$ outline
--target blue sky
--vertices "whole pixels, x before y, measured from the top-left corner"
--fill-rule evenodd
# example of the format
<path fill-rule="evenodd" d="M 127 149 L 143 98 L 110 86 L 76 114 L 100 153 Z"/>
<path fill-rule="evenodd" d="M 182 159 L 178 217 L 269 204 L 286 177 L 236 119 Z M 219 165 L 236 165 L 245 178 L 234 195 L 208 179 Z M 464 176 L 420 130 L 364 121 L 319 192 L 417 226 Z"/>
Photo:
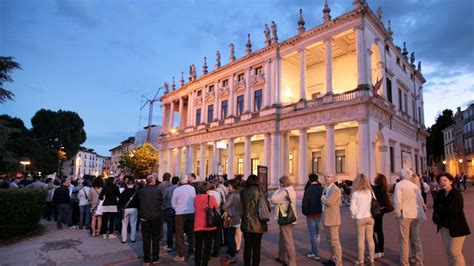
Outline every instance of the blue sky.
<path fill-rule="evenodd" d="M 254 50 L 264 46 L 263 26 L 274 20 L 277 24 L 280 41 L 297 33 L 298 10 L 302 7 L 307 29 L 322 23 L 323 0 L 302 1 L 294 0 L 233 1 L 229 0 L 179 0 L 175 1 L 141 0 L 74 0 L 0 0 L 0 56 L 14 56 L 24 69 L 13 73 L 15 82 L 6 86 L 16 94 L 14 100 L 0 106 L 0 113 L 21 118 L 29 128 L 31 117 L 41 108 L 70 110 L 78 113 L 84 121 L 87 134 L 85 146 L 94 149 L 103 155 L 109 155 L 108 150 L 135 133 L 140 124 L 141 94 L 152 97 L 156 90 L 175 76 L 178 82 L 182 71 L 187 75 L 189 64 L 195 64 L 200 77 L 203 57 L 207 55 L 210 71 L 214 68 L 216 50 L 220 50 L 223 64 L 228 63 L 228 44 L 235 43 L 237 57 L 244 55 L 246 36 L 250 32 Z M 428 82 L 424 85 L 425 121 L 427 126 L 433 125 L 436 113 L 446 108 L 454 109 L 458 106 L 464 106 L 474 98 L 474 48 L 474 1 L 456 0 L 415 0 L 383 1 L 373 0 L 368 2 L 373 11 L 379 6 L 383 7 L 383 21 L 391 20 L 395 43 L 400 46 L 406 40 L 408 51 L 415 51 L 417 61 L 421 59 L 423 73 Z M 352 0 L 329 0 L 332 18 L 342 14 L 352 9 Z M 161 123 L 159 103 L 155 105 L 153 123 Z M 147 109 L 141 112 L 141 125 L 146 125 Z"/>

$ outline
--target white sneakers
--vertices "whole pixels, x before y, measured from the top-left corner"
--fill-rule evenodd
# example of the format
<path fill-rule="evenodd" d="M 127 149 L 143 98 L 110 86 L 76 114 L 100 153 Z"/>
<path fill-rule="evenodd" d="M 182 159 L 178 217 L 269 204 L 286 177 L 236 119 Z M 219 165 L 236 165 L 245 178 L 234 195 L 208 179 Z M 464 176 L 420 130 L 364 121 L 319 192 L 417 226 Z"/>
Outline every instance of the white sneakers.
<path fill-rule="evenodd" d="M 384 253 L 382 252 L 378 252 L 380 253 L 375 253 L 374 255 L 374 259 L 380 258 L 384 256 Z"/>
<path fill-rule="evenodd" d="M 306 255 L 307 257 L 311 259 L 318 260 L 320 259 L 320 257 L 315 255 L 315 254 L 310 253 Z"/>

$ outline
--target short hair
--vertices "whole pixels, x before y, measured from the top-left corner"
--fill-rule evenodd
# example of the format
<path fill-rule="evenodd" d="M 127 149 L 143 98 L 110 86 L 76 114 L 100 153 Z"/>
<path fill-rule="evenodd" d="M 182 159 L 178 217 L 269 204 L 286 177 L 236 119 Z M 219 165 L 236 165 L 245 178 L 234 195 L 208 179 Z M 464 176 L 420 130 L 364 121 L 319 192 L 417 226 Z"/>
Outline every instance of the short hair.
<path fill-rule="evenodd" d="M 126 184 L 129 185 L 135 185 L 135 182 L 133 178 L 130 178 L 128 179 Z"/>
<path fill-rule="evenodd" d="M 100 177 L 98 177 L 94 179 L 92 184 L 93 186 L 94 187 L 99 188 L 103 187 L 103 179 Z"/>
<path fill-rule="evenodd" d="M 188 176 L 186 175 L 182 175 L 180 178 L 180 183 L 183 184 L 187 184 L 188 182 Z"/>
<path fill-rule="evenodd" d="M 281 178 L 280 176 L 279 183 L 284 187 L 288 187 L 292 185 L 292 184 L 288 176 L 282 176 Z"/>
<path fill-rule="evenodd" d="M 175 185 L 179 183 L 180 178 L 178 176 L 174 176 L 173 178 L 172 176 L 171 182 L 174 186 Z"/>
<path fill-rule="evenodd" d="M 210 190 L 210 186 L 209 182 L 205 181 L 198 183 L 198 192 L 201 194 L 205 194 Z"/>
<path fill-rule="evenodd" d="M 253 174 L 252 174 L 250 175 L 249 175 L 246 181 L 246 186 L 255 185 L 259 186 L 259 181 L 257 176 Z"/>
<path fill-rule="evenodd" d="M 163 181 L 169 181 L 171 178 L 171 174 L 167 172 L 163 174 Z"/>
<path fill-rule="evenodd" d="M 146 179 L 146 183 L 149 184 L 153 184 L 156 180 L 154 175 L 148 175 Z"/>
<path fill-rule="evenodd" d="M 233 186 L 231 187 L 235 190 L 238 190 L 239 185 L 239 181 L 234 179 L 230 179 L 232 180 L 228 180 L 227 185 L 228 186 Z"/>
<path fill-rule="evenodd" d="M 193 173 L 192 173 L 187 174 L 194 179 L 195 182 L 197 179 L 196 175 Z"/>
<path fill-rule="evenodd" d="M 454 182 L 454 177 L 449 173 L 445 173 L 443 174 L 438 174 L 436 177 L 436 178 L 439 184 L 440 182 L 441 177 L 445 176 L 446 178 L 452 182 Z"/>
<path fill-rule="evenodd" d="M 310 182 L 314 182 L 318 181 L 319 178 L 317 174 L 310 174 L 308 178 Z"/>

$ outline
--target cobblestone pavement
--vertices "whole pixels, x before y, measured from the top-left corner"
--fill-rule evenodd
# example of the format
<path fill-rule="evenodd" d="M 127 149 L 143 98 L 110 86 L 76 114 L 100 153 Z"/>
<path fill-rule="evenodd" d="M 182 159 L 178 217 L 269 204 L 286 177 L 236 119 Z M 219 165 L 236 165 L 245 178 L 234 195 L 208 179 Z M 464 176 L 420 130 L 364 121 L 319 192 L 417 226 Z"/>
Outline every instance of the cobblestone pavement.
<path fill-rule="evenodd" d="M 0 247 L 0 265 L 140 265 L 143 254 L 140 232 L 136 243 L 122 244 L 119 239 L 111 240 L 106 240 L 96 237 L 90 237 L 86 230 L 72 229 L 57 230 L 53 222 L 42 222 L 46 228 L 46 232 L 42 235 L 24 240 L 16 244 Z M 420 224 L 422 244 L 423 243 L 425 265 L 447 265 L 447 259 L 443 248 L 440 234 L 436 234 L 436 229 L 430 219 Z M 398 233 L 395 219 L 392 213 L 385 216 L 384 221 L 385 245 L 385 257 L 376 260 L 376 265 L 397 265 L 399 250 Z M 348 207 L 344 205 L 341 209 L 342 215 L 341 238 L 343 250 L 344 265 L 353 265 L 357 255 L 356 245 L 355 226 L 350 216 Z M 320 265 L 320 262 L 306 258 L 305 254 L 310 251 L 310 247 L 305 218 L 299 213 L 298 223 L 295 227 L 294 234 L 298 265 Z M 269 232 L 265 233 L 262 242 L 261 265 L 278 265 L 274 260 L 278 252 L 278 226 L 273 220 L 269 227 Z M 465 211 L 471 231 L 474 231 L 474 187 L 470 191 L 463 193 L 465 204 Z M 474 265 L 474 237 L 471 235 L 466 238 L 463 251 L 468 265 Z M 175 252 L 169 253 L 161 249 L 160 260 L 163 265 L 194 265 L 191 260 L 179 263 L 172 260 Z M 324 231 L 321 235 L 321 259 L 326 260 L 329 256 L 329 248 Z M 432 217 L 431 202 L 429 197 L 427 217 Z M 220 265 L 218 257 L 210 260 L 209 265 Z M 242 265 L 242 251 L 238 256 L 238 265 Z M 224 256 L 226 247 L 222 247 L 220 256 Z M 298 191 L 299 200 L 303 192 Z"/>

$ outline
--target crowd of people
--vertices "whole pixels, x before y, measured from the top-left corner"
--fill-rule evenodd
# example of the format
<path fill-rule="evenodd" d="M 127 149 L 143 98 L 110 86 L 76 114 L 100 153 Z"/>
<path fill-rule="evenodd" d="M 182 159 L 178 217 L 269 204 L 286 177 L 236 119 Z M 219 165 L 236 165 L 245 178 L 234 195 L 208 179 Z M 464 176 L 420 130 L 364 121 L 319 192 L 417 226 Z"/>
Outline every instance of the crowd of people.
<path fill-rule="evenodd" d="M 259 178 L 254 175 L 248 176 L 245 181 L 240 177 L 229 180 L 216 176 L 211 176 L 204 181 L 198 181 L 193 173 L 179 177 L 164 173 L 161 183 L 157 175 L 150 175 L 141 183 L 127 175 L 121 180 L 113 178 L 89 177 L 73 180 L 69 178 L 40 180 L 39 176 L 21 180 L 15 179 L 8 184 L 10 188 L 32 188 L 47 190 L 44 217 L 47 221 L 55 220 L 59 229 L 66 225 L 70 228 L 87 229 L 92 237 L 101 236 L 103 240 L 120 238 L 121 243 L 137 241 L 137 230 L 141 227 L 145 265 L 159 261 L 160 243 L 164 239 L 166 251 L 176 251 L 175 261 L 182 262 L 194 257 L 195 265 L 207 265 L 209 260 L 219 256 L 222 247 L 226 246 L 226 255 L 219 260 L 223 264 L 235 264 L 243 241 L 243 265 L 259 265 L 262 236 L 268 229 L 269 216 L 264 210 L 269 205 L 267 192 L 259 186 Z M 419 178 L 408 168 L 402 168 L 398 182 L 391 189 L 393 196 L 389 196 L 389 187 L 385 175 L 378 174 L 371 185 L 369 177 L 359 173 L 350 184 L 350 199 L 344 200 L 348 187 L 337 183 L 333 174 L 325 174 L 323 184 L 316 174 L 309 174 L 301 205 L 301 210 L 306 219 L 311 248 L 311 252 L 305 255 L 312 260 L 320 260 L 320 227 L 324 228 L 332 257 L 322 263 L 326 265 L 342 265 L 342 247 L 339 235 L 342 200 L 350 205 L 350 213 L 355 225 L 357 240 L 357 265 L 368 263 L 373 264 L 375 260 L 384 256 L 383 216 L 393 210 L 398 222 L 400 250 L 400 265 L 423 265 L 423 252 L 419 232 L 419 222 L 426 219 L 426 194 L 431 191 L 433 198 L 433 221 L 441 234 L 449 265 L 465 265 L 462 249 L 465 238 L 470 233 L 463 209 L 463 198 L 455 178 L 447 173 L 427 178 Z M 293 232 L 297 219 L 297 194 L 289 178 L 284 176 L 279 179 L 279 186 L 269 199 L 275 208 L 273 215 L 279 226 L 279 243 L 275 261 L 283 265 L 296 266 L 296 255 Z M 211 213 L 221 218 L 214 222 Z"/>

